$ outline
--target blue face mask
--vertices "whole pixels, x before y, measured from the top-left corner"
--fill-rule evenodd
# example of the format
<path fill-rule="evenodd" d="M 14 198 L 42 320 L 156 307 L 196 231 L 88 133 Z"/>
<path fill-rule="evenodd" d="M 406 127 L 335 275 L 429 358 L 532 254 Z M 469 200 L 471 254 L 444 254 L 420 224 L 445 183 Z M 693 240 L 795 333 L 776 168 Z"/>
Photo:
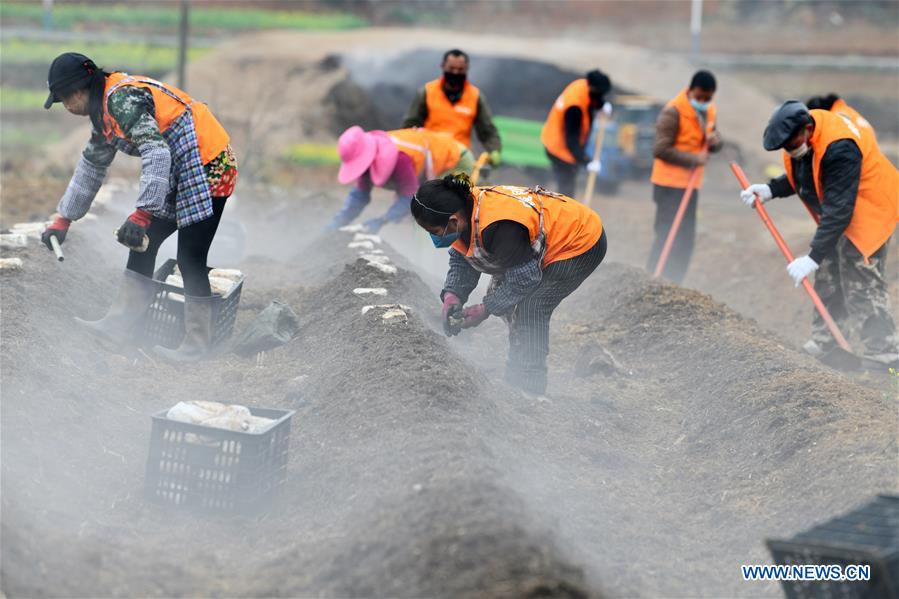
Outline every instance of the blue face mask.
<path fill-rule="evenodd" d="M 710 102 L 700 102 L 692 98 L 691 97 L 689 101 L 692 107 L 701 112 L 705 112 L 709 109 Z"/>
<path fill-rule="evenodd" d="M 457 232 L 448 234 L 446 232 L 449 223 L 447 223 L 442 234 L 438 236 L 430 232 L 430 234 L 434 248 L 446 248 L 451 246 L 459 237 L 461 233 Z"/>
<path fill-rule="evenodd" d="M 460 234 L 456 231 L 455 233 L 445 234 L 441 236 L 436 235 L 432 233 L 430 235 L 435 248 L 448 248 L 459 238 Z"/>

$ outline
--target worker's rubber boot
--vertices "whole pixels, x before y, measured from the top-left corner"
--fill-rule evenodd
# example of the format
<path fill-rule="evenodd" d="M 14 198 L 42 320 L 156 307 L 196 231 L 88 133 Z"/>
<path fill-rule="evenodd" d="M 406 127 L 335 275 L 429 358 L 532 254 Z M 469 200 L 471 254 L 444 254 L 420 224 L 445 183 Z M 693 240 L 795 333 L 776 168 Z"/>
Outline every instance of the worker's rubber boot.
<path fill-rule="evenodd" d="M 185 335 L 180 346 L 176 349 L 171 349 L 160 346 L 155 346 L 154 351 L 157 355 L 174 362 L 193 362 L 201 360 L 209 356 L 211 348 L 213 310 L 215 306 L 214 301 L 219 298 L 215 296 L 200 297 L 185 296 Z"/>
<path fill-rule="evenodd" d="M 100 337 L 119 345 L 130 342 L 133 329 L 143 317 L 155 294 L 156 285 L 153 279 L 126 269 L 118 294 L 104 317 L 95 321 L 90 321 L 75 317 L 75 321 Z"/>

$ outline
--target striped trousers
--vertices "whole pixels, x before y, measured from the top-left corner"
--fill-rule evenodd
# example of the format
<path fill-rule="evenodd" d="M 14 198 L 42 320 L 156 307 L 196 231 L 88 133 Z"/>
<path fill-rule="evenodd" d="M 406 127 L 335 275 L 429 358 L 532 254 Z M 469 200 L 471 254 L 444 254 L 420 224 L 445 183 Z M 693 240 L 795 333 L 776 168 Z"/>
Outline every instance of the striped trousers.
<path fill-rule="evenodd" d="M 546 362 L 549 351 L 549 326 L 552 313 L 562 300 L 576 290 L 581 284 L 597 267 L 605 257 L 607 246 L 605 230 L 601 237 L 591 249 L 576 257 L 552 263 L 544 269 L 540 285 L 514 308 L 508 319 L 509 329 L 509 353 L 505 381 L 532 394 L 539 395 L 545 393 L 547 382 L 547 369 Z"/>

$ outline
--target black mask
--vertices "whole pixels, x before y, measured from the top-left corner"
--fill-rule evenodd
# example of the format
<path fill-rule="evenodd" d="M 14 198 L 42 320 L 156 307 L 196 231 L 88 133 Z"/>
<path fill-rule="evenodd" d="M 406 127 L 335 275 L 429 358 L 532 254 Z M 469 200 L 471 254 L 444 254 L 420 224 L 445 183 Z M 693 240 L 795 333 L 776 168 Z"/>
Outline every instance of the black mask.
<path fill-rule="evenodd" d="M 598 107 L 604 105 L 604 93 L 590 91 L 589 95 L 592 105 Z"/>
<path fill-rule="evenodd" d="M 443 72 L 444 79 L 448 85 L 455 87 L 463 86 L 467 77 L 466 73 L 457 73 Z"/>

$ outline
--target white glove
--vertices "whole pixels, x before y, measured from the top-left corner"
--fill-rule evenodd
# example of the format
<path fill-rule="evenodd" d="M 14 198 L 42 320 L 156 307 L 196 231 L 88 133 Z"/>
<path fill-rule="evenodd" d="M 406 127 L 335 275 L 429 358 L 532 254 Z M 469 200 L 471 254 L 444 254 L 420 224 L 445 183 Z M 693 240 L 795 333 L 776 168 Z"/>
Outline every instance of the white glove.
<path fill-rule="evenodd" d="M 793 279 L 796 287 L 798 287 L 806 277 L 817 270 L 819 266 L 816 262 L 807 255 L 794 259 L 787 267 L 787 272 Z"/>
<path fill-rule="evenodd" d="M 770 186 L 766 184 L 753 184 L 741 191 L 740 198 L 747 206 L 752 207 L 757 195 L 763 204 L 764 203 L 772 199 L 773 195 Z"/>
<path fill-rule="evenodd" d="M 599 174 L 601 170 L 601 160 L 594 160 L 587 163 L 586 168 L 587 171 L 592 173 Z"/>
<path fill-rule="evenodd" d="M 613 108 L 610 102 L 605 102 L 601 108 L 601 112 L 607 117 L 611 117 Z"/>

